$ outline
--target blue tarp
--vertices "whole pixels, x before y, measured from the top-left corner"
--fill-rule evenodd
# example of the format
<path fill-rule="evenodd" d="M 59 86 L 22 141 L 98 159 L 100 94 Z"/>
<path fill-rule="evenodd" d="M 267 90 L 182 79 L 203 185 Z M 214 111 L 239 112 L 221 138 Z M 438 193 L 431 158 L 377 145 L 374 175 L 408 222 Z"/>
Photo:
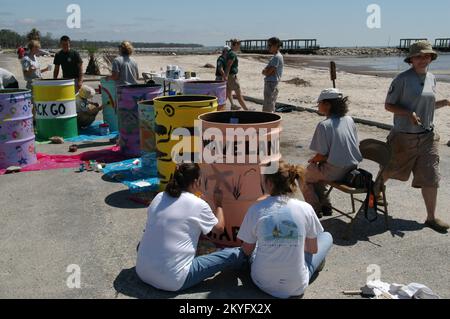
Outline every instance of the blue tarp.
<path fill-rule="evenodd" d="M 127 160 L 122 162 L 110 164 L 105 167 L 103 171 L 106 176 L 119 182 L 120 182 L 129 187 L 131 193 L 136 193 L 152 191 L 159 191 L 160 181 L 157 176 L 156 159 L 156 154 L 154 154 L 154 161 L 151 168 L 142 169 L 142 162 L 140 158 Z M 139 161 L 138 165 L 135 164 Z"/>
<path fill-rule="evenodd" d="M 102 136 L 100 131 L 100 127 L 99 126 L 104 123 L 100 121 L 96 121 L 89 127 L 85 129 L 80 129 L 79 132 L 80 135 L 76 137 L 66 139 L 67 142 L 77 143 L 93 141 L 107 139 L 112 139 L 117 137 L 118 136 L 118 132 L 111 132 L 111 134 L 104 136 Z"/>

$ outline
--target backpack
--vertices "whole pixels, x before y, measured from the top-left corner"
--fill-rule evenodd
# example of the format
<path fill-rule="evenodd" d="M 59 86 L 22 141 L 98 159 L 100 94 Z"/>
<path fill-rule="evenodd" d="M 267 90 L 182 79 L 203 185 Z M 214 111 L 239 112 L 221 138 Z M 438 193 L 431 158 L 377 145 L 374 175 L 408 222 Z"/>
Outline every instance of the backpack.
<path fill-rule="evenodd" d="M 353 188 L 360 189 L 364 188 L 368 190 L 366 198 L 359 212 L 363 211 L 367 220 L 372 223 L 376 221 L 378 217 L 377 210 L 377 206 L 376 195 L 374 190 L 374 186 L 373 175 L 369 172 L 363 169 L 355 169 L 347 174 L 344 179 L 343 183 L 348 186 Z M 372 213 L 374 216 L 373 218 L 369 218 Z"/>

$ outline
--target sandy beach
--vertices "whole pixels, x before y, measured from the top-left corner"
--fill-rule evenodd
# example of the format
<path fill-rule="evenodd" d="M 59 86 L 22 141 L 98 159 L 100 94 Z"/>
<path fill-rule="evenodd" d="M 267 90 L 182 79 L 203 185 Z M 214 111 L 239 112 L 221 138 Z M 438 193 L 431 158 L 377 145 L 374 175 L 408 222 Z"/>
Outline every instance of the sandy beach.
<path fill-rule="evenodd" d="M 392 124 L 392 115 L 384 110 L 384 103 L 386 95 L 393 77 L 391 75 L 379 76 L 356 74 L 340 71 L 338 75 L 337 85 L 350 99 L 350 115 L 387 124 Z M 317 97 L 321 90 L 332 86 L 328 70 L 316 65 L 310 66 L 311 56 L 298 56 L 288 55 L 286 59 L 286 66 L 284 71 L 283 82 L 298 78 L 308 82 L 310 86 L 290 84 L 284 82 L 280 84 L 280 91 L 279 102 L 305 107 L 315 107 Z M 217 55 L 187 55 L 179 56 L 157 55 L 136 55 L 135 58 L 139 66 L 139 72 L 159 72 L 168 65 L 179 65 L 183 70 L 196 72 L 202 80 L 211 80 L 215 78 L 215 70 L 204 68 L 205 64 L 216 64 Z M 261 73 L 266 64 L 265 58 L 268 62 L 269 56 L 251 55 L 241 55 L 239 69 L 239 77 L 244 95 L 262 99 L 264 82 Z M 450 108 L 445 108 L 437 111 L 435 123 L 438 131 L 441 136 L 441 143 L 447 143 L 450 139 Z M 450 83 L 438 82 L 438 99 L 450 98 Z M 16 59 L 10 70 L 21 77 L 19 61 Z M 52 57 L 41 57 L 40 61 L 43 66 L 52 63 Z M 332 57 L 326 58 L 322 56 L 321 60 L 324 65 L 335 58 Z M 102 74 L 108 74 L 108 69 L 102 69 Z M 83 66 L 87 66 L 87 58 Z M 52 77 L 48 73 L 44 77 Z"/>

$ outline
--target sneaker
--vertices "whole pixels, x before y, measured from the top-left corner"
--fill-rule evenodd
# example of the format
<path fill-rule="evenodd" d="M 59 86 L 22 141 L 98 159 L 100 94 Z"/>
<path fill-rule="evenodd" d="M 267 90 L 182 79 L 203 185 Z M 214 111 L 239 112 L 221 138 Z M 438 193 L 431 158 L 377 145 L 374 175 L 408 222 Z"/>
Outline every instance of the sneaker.
<path fill-rule="evenodd" d="M 241 109 L 241 108 L 237 106 L 233 105 L 231 106 L 231 110 L 236 111 L 242 110 Z"/>
<path fill-rule="evenodd" d="M 329 206 L 323 206 L 322 208 L 322 212 L 323 216 L 328 217 L 332 216 L 333 215 L 333 211 L 331 207 Z"/>
<path fill-rule="evenodd" d="M 425 222 L 425 225 L 439 233 L 447 233 L 450 228 L 450 225 L 438 219 L 434 219 L 436 220 L 429 221 L 429 220 Z"/>

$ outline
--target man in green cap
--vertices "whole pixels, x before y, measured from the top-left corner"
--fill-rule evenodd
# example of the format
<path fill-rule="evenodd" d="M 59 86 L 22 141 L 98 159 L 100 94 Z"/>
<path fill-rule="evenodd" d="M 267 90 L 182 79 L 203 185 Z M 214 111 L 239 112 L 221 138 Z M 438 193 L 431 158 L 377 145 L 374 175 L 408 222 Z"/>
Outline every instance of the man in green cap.
<path fill-rule="evenodd" d="M 387 168 L 383 177 L 385 183 L 389 178 L 407 182 L 412 172 L 414 178 L 411 186 L 421 189 L 428 215 L 425 225 L 440 233 L 447 233 L 450 225 L 436 217 L 437 196 L 440 181 L 439 164 L 440 160 L 438 143 L 434 125 L 435 110 L 443 107 L 450 106 L 450 100 L 437 101 L 435 95 L 437 82 L 434 75 L 428 71 L 429 66 L 438 56 L 428 41 L 421 41 L 412 45 L 408 56 L 404 61 L 411 65 L 410 69 L 397 76 L 392 83 L 386 101 L 386 110 L 394 114 L 394 127 L 388 138 L 388 143 L 391 147 L 393 152 L 393 159 Z"/>

